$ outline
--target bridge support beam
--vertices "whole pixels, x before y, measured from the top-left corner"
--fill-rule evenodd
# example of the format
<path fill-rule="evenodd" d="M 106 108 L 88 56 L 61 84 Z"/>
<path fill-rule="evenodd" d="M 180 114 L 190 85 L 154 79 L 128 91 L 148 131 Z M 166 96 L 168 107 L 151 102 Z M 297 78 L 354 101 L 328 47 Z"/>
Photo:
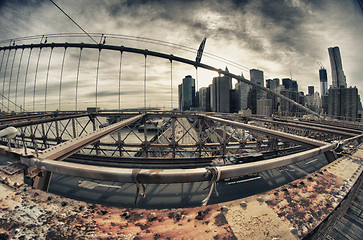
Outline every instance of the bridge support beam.
<path fill-rule="evenodd" d="M 333 151 L 326 151 L 328 152 L 324 152 L 324 154 L 328 162 L 329 163 L 330 163 L 336 160 L 337 158 Z"/>
<path fill-rule="evenodd" d="M 44 191 L 48 191 L 52 174 L 53 173 L 48 171 L 44 171 L 39 174 L 42 176 L 36 176 L 33 183 L 33 187 L 39 189 L 43 190 Z"/>

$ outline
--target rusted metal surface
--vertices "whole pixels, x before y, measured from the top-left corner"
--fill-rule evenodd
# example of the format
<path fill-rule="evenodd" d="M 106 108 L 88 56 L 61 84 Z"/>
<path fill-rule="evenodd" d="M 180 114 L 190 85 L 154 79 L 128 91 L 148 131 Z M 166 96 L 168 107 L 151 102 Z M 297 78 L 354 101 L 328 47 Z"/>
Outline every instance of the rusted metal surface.
<path fill-rule="evenodd" d="M 340 203 L 363 172 L 363 145 L 352 155 L 346 155 L 317 171 L 293 182 L 265 193 L 230 202 L 194 208 L 153 210 L 135 209 L 127 209 L 86 203 L 51 194 L 22 185 L 16 185 L 4 178 L 5 172 L 2 173 L 0 188 L 1 192 L 0 197 L 0 233 L 4 236 L 17 238 L 62 239 L 225 239 L 301 239 L 319 225 Z"/>
<path fill-rule="evenodd" d="M 363 150 L 359 148 L 356 153 L 351 156 L 345 156 L 328 165 L 316 172 L 308 175 L 305 178 L 294 181 L 288 184 L 265 193 L 260 194 L 236 201 L 224 203 L 224 206 L 231 210 L 226 213 L 226 217 L 234 232 L 237 238 L 242 239 L 300 239 L 306 236 L 320 224 L 336 209 L 360 176 L 362 178 L 363 164 Z"/>
<path fill-rule="evenodd" d="M 89 204 L 43 192 L 23 185 L 16 190 L 8 191 L 8 195 L 0 199 L 0 233 L 10 238 L 59 239 L 202 239 L 236 239 L 219 206 L 216 205 L 186 209 L 147 210 L 139 209 L 126 209 L 104 206 L 96 204 Z M 5 187 L 0 184 L 0 189 Z"/>

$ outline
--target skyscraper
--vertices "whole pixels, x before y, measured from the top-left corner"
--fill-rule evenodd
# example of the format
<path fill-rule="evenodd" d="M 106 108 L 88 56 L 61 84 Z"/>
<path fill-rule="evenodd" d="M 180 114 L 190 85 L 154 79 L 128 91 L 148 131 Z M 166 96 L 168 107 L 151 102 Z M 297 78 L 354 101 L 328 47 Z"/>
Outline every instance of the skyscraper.
<path fill-rule="evenodd" d="M 236 104 L 237 106 L 237 110 L 244 110 L 248 108 L 248 94 L 250 90 L 250 85 L 244 82 L 240 81 L 239 81 L 235 84 L 235 88 L 237 92 L 236 94 L 237 96 Z M 243 75 L 242 76 L 244 79 Z"/>
<path fill-rule="evenodd" d="M 332 87 L 335 88 L 347 87 L 346 78 L 343 71 L 341 57 L 339 47 L 332 47 L 328 49 L 330 59 L 332 74 Z"/>
<path fill-rule="evenodd" d="M 320 86 L 321 96 L 324 96 L 328 94 L 328 90 L 327 77 L 327 72 L 325 68 L 320 68 L 319 71 Z"/>
<path fill-rule="evenodd" d="M 355 86 L 354 88 L 350 87 L 351 88 L 330 88 L 328 96 L 328 115 L 336 118 L 345 120 L 356 121 L 358 117 L 358 107 L 359 101 L 358 96 L 358 90 Z"/>
<path fill-rule="evenodd" d="M 266 82 L 266 87 L 275 92 L 280 93 L 280 80 L 279 78 L 276 78 L 272 79 L 267 79 Z M 278 112 L 278 105 L 279 107 L 278 99 L 276 96 L 271 93 L 267 93 L 267 99 L 271 99 L 272 101 L 272 111 L 274 114 L 277 110 Z"/>
<path fill-rule="evenodd" d="M 272 90 L 274 90 L 278 88 L 280 84 L 279 83 L 279 78 L 275 78 L 273 79 L 267 79 L 266 82 L 266 88 L 268 88 Z"/>
<path fill-rule="evenodd" d="M 217 112 L 230 112 L 230 96 L 231 82 L 231 78 L 226 76 L 220 77 L 214 77 L 213 80 L 213 86 L 210 93 L 211 97 L 211 105 L 212 111 Z"/>
<path fill-rule="evenodd" d="M 310 96 L 314 95 L 314 86 L 308 86 L 308 95 Z"/>
<path fill-rule="evenodd" d="M 195 80 L 191 75 L 187 75 L 183 80 L 182 89 L 182 110 L 190 110 L 190 108 L 195 106 Z"/>
<path fill-rule="evenodd" d="M 263 91 L 260 89 L 255 88 L 257 87 L 252 87 L 251 94 L 251 105 L 252 109 L 251 109 L 253 114 L 256 114 L 257 108 L 257 101 L 263 97 Z M 264 86 L 264 76 L 263 71 L 256 69 L 251 69 L 250 72 L 250 76 L 251 82 L 253 82 L 262 86 Z"/>
<path fill-rule="evenodd" d="M 210 88 L 208 87 L 201 87 L 199 91 L 199 106 L 200 110 L 206 112 L 206 111 L 210 111 Z"/>

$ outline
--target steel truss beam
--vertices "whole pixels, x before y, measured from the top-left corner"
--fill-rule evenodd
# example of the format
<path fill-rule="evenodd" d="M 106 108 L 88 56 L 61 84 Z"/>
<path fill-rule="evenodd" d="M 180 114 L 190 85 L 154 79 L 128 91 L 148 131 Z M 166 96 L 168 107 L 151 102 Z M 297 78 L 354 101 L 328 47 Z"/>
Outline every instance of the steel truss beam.
<path fill-rule="evenodd" d="M 99 180 L 120 182 L 129 183 L 135 183 L 135 178 L 140 183 L 160 184 L 179 183 L 210 181 L 212 177 L 212 172 L 207 168 L 183 169 L 130 169 L 109 167 L 105 167 L 57 161 L 45 159 L 33 158 L 27 158 L 21 157 L 20 162 L 28 166 L 61 174 Z M 215 167 L 220 172 L 220 179 L 224 179 L 237 177 L 261 172 L 288 165 L 293 164 L 312 157 L 331 151 L 337 147 L 336 143 L 329 144 L 302 152 L 290 155 L 262 161 L 242 164 L 222 166 Z M 343 141 L 340 144 L 345 144 L 363 138 L 363 134 Z"/>
<path fill-rule="evenodd" d="M 214 117 L 203 115 L 205 119 L 209 119 L 215 121 L 242 128 L 251 131 L 256 132 L 261 134 L 283 139 L 299 144 L 309 147 L 320 147 L 326 145 L 327 143 L 320 141 L 308 138 L 295 135 L 282 132 L 269 129 L 251 125 L 233 121 L 224 119 L 222 118 Z"/>
<path fill-rule="evenodd" d="M 59 144 L 43 151 L 39 153 L 39 158 L 45 158 L 57 160 L 62 160 L 81 150 L 86 146 L 91 144 L 97 141 L 101 138 L 116 131 L 121 128 L 130 124 L 131 123 L 143 118 L 146 114 L 141 114 L 136 116 L 109 126 L 81 136 L 67 141 Z"/>
<path fill-rule="evenodd" d="M 341 136 L 352 137 L 362 133 L 362 131 L 354 131 L 350 129 L 350 131 L 347 129 L 338 128 L 333 126 L 325 127 L 320 125 L 320 126 L 309 124 L 303 122 L 297 121 L 280 121 L 265 119 L 261 119 L 256 117 L 252 117 L 251 119 L 256 121 L 265 122 L 278 125 L 291 126 L 291 127 L 304 129 L 328 133 Z"/>

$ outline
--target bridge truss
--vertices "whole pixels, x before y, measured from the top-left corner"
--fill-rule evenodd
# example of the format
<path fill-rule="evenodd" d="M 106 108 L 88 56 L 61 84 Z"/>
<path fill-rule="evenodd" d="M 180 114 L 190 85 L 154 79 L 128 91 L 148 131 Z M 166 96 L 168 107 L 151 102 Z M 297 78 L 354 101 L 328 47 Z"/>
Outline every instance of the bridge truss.
<path fill-rule="evenodd" d="M 143 55 L 145 59 L 144 90 L 144 105 L 146 109 L 146 60 L 148 55 L 170 61 L 171 65 L 175 62 L 209 70 L 249 84 L 292 104 L 311 114 L 317 114 L 288 98 L 238 76 L 202 63 L 168 54 L 147 50 L 114 45 L 79 43 L 48 43 L 44 41 L 37 44 L 11 45 L 0 48 L 0 52 L 2 57 L 0 71 L 4 71 L 2 85 L 2 106 L 10 110 L 12 105 L 18 114 L 8 115 L 0 119 L 0 130 L 10 126 L 18 128 L 19 134 L 10 146 L 1 148 L 2 154 L 15 156 L 21 164 L 27 166 L 27 176 L 33 179 L 34 186 L 44 190 L 48 189 L 52 172 L 99 180 L 134 183 L 179 183 L 221 180 L 253 174 L 288 165 L 316 156 L 324 154 L 328 162 L 334 161 L 342 145 L 362 141 L 362 125 L 343 122 L 329 123 L 319 120 L 310 122 L 252 117 L 242 117 L 237 114 L 226 114 L 191 112 L 155 111 L 122 112 L 120 108 L 120 77 L 118 81 L 118 111 L 98 111 L 99 97 L 98 89 L 100 57 L 103 51 L 120 52 L 120 74 L 122 54 L 126 52 Z M 62 110 L 62 86 L 64 62 L 68 48 L 79 49 L 78 62 L 76 69 L 74 111 L 49 111 L 47 100 L 48 78 L 53 49 L 64 49 L 60 67 L 58 110 Z M 96 108 L 94 112 L 78 111 L 78 80 L 83 49 L 94 49 L 98 50 L 94 97 Z M 35 111 L 40 101 L 36 99 L 39 64 L 41 53 L 45 48 L 50 50 L 45 78 L 44 95 L 44 111 Z M 26 102 L 28 67 L 33 49 L 38 49 L 34 75 L 31 104 Z M 29 51 L 24 74 L 24 86 L 23 107 L 19 103 L 19 76 L 24 50 Z M 14 66 L 16 52 L 22 50 L 17 72 Z M 25 112 L 23 108 L 29 105 L 33 107 L 33 112 Z M 14 59 L 10 58 L 11 51 Z M 4 145 L 8 141 L 3 139 Z"/>

